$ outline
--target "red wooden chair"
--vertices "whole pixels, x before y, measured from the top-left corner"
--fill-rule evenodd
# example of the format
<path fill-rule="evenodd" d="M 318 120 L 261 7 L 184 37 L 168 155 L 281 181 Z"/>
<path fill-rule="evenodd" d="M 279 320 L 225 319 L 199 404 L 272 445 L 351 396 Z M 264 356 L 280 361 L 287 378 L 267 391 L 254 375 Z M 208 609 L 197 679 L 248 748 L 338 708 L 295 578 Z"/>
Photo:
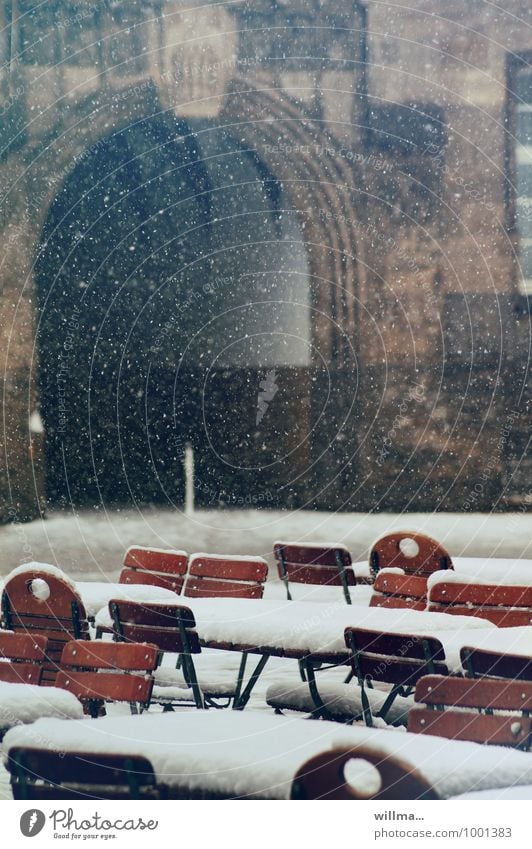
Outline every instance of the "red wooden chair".
<path fill-rule="evenodd" d="M 499 627 L 532 626 L 532 587 L 479 584 L 468 582 L 459 583 L 454 580 L 439 582 L 431 586 L 428 596 L 428 610 L 434 612 L 442 612 L 450 614 L 480 617 L 488 620 Z"/>
<path fill-rule="evenodd" d="M 28 747 L 15 747 L 10 750 L 7 765 L 11 775 L 11 787 L 14 799 L 23 800 L 110 799 L 114 800 L 131 799 L 159 799 L 153 767 L 146 758 L 134 755 L 99 754 L 78 752 L 60 752 Z"/>
<path fill-rule="evenodd" d="M 418 680 L 415 693 L 415 701 L 424 705 L 410 710 L 408 718 L 408 730 L 415 733 L 424 733 L 456 740 L 464 740 L 487 744 L 508 746 L 529 750 L 532 739 L 532 682 L 482 678 L 476 679 L 447 676 L 429 675 Z M 532 660 L 527 662 L 532 669 Z"/>
<path fill-rule="evenodd" d="M 89 628 L 86 614 L 81 598 L 67 578 L 61 575 L 60 570 L 49 570 L 30 567 L 16 573 L 6 581 L 2 596 L 2 618 L 5 629 L 33 636 L 40 635 L 47 638 L 46 657 L 42 665 L 43 669 L 41 683 L 45 685 L 54 685 L 63 649 L 66 643 L 73 639 L 89 639 Z"/>
<path fill-rule="evenodd" d="M 0 681 L 12 683 L 27 683 L 36 685 L 40 684 L 43 668 L 42 666 L 46 658 L 47 638 L 39 635 L 4 632 L 0 631 Z"/>
<path fill-rule="evenodd" d="M 127 550 L 124 559 L 124 567 L 118 581 L 123 584 L 142 584 L 156 586 L 172 590 L 177 594 L 181 594 L 188 564 L 188 556 L 185 551 L 159 549 L 146 547 L 134 546 Z"/>
<path fill-rule="evenodd" d="M 298 542 L 276 542 L 274 546 L 274 554 L 278 564 L 278 573 L 285 586 L 288 600 L 293 600 L 290 591 L 290 582 L 302 584 L 317 585 L 342 586 L 344 597 L 347 604 L 351 604 L 349 588 L 357 583 L 350 553 L 344 545 L 331 546 Z"/>
<path fill-rule="evenodd" d="M 132 706 L 132 712 L 136 712 L 136 705 L 145 706 L 149 704 L 153 685 L 152 673 L 158 663 L 158 649 L 152 645 L 127 643 L 121 644 L 112 642 L 76 640 L 66 644 L 63 650 L 61 660 L 62 669 L 57 674 L 56 685 L 74 694 L 82 703 L 86 712 L 95 717 L 102 715 L 105 702 L 127 702 Z"/>
<path fill-rule="evenodd" d="M 114 625 L 114 638 L 120 642 L 146 642 L 156 646 L 160 652 L 169 652 L 178 654 L 182 666 L 185 681 L 192 690 L 196 707 L 200 709 L 205 707 L 203 694 L 199 684 L 192 655 L 202 653 L 198 635 L 195 629 L 196 625 L 192 610 L 182 605 L 172 605 L 157 603 L 143 604 L 112 599 L 109 603 L 109 609 Z"/>
<path fill-rule="evenodd" d="M 364 718 L 368 727 L 373 724 L 371 710 L 365 687 L 372 687 L 374 682 L 392 685 L 388 696 L 377 716 L 384 718 L 397 696 L 408 697 L 413 691 L 418 680 L 426 674 L 435 674 L 448 675 L 443 646 L 439 640 L 433 637 L 414 635 L 406 633 L 384 633 L 374 630 L 349 627 L 344 630 L 346 644 L 351 651 L 351 667 L 360 687 Z"/>
<path fill-rule="evenodd" d="M 190 556 L 188 575 L 184 587 L 184 596 L 193 598 L 204 597 L 241 598 L 262 599 L 264 591 L 264 586 L 268 573 L 268 567 L 266 561 L 259 557 L 252 557 L 246 558 L 221 555 L 210 555 L 198 553 Z"/>
<path fill-rule="evenodd" d="M 435 571 L 453 568 L 452 561 L 447 551 L 439 542 L 420 532 L 400 531 L 389 533 L 379 539 L 372 547 L 370 554 L 370 567 L 374 577 L 382 568 L 400 568 L 407 574 L 427 577 Z"/>
<path fill-rule="evenodd" d="M 395 756 L 383 754 L 373 750 L 368 746 L 359 746 L 352 749 L 336 749 L 318 754 L 308 760 L 297 772 L 292 787 L 291 798 L 301 800 L 426 800 L 439 798 L 427 780 L 407 763 Z"/>
<path fill-rule="evenodd" d="M 378 573 L 374 585 L 374 591 L 370 600 L 370 607 L 376 607 L 394 609 L 404 608 L 423 611 L 427 608 L 427 580 L 425 576 L 398 574 L 385 570 Z"/>

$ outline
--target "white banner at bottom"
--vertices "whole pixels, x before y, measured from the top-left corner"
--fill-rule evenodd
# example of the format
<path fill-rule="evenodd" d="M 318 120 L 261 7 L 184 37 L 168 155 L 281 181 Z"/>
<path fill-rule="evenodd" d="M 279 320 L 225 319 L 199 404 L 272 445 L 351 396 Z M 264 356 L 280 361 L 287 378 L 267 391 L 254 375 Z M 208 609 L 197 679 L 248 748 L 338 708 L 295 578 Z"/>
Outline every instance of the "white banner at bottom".
<path fill-rule="evenodd" d="M 1 844 L 7 847 L 31 846 L 37 849 L 67 845 L 130 847 L 179 849 L 180 844 L 201 849 L 208 844 L 218 849 L 249 847 L 256 849 L 322 849 L 336 845 L 356 849 L 408 846 L 412 849 L 436 848 L 445 846 L 511 849 L 529 849 L 532 845 L 532 826 L 530 822 L 530 800 L 512 801 L 496 801 L 350 802 L 267 802 L 251 801 L 232 803 L 220 801 L 79 801 L 0 802 Z"/>

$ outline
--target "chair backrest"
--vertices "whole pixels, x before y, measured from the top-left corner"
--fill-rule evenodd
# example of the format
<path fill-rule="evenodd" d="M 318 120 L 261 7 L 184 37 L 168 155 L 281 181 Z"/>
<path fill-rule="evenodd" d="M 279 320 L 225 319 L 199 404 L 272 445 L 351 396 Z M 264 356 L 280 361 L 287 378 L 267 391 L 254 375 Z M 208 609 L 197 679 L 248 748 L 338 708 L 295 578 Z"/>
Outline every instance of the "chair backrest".
<path fill-rule="evenodd" d="M 433 612 L 441 612 L 458 615 L 468 615 L 486 619 L 499 627 L 532 626 L 532 587 L 479 584 L 443 580 L 430 586 L 428 596 L 429 610 Z"/>
<path fill-rule="evenodd" d="M 186 580 L 183 594 L 187 597 L 218 597 L 259 599 L 263 597 L 265 583 L 268 573 L 268 567 L 266 561 L 259 557 L 237 557 L 218 555 L 195 554 L 190 556 L 188 576 Z"/>
<path fill-rule="evenodd" d="M 41 683 L 47 685 L 54 684 L 62 652 L 66 643 L 73 639 L 84 639 L 89 637 L 89 628 L 86 614 L 81 598 L 69 580 L 56 573 L 42 569 L 30 567 L 18 572 L 6 581 L 2 596 L 2 611 L 4 627 L 17 633 L 23 632 L 32 636 L 39 634 L 47 638 L 46 657 L 44 661 Z"/>
<path fill-rule="evenodd" d="M 489 678 L 472 679 L 449 676 L 428 675 L 416 682 L 415 701 L 425 706 L 410 709 L 408 717 L 408 730 L 415 733 L 426 733 L 451 739 L 464 740 L 487 744 L 502 745 L 528 749 L 531 741 L 532 721 L 529 714 L 532 710 L 532 682 L 512 681 Z"/>
<path fill-rule="evenodd" d="M 11 773 L 11 785 L 14 798 L 22 800 L 41 799 L 59 800 L 66 799 L 142 799 L 157 798 L 156 781 L 152 765 L 146 758 L 135 755 L 100 754 L 77 752 L 61 752 L 22 747 L 14 747 L 9 750 L 7 765 Z"/>
<path fill-rule="evenodd" d="M 438 570 L 454 568 L 451 559 L 447 551 L 440 543 L 423 533 L 408 531 L 396 531 L 385 535 L 375 542 L 370 551 L 370 568 L 374 576 L 383 568 L 401 568 L 405 573 L 414 575 L 427 576 Z"/>
<path fill-rule="evenodd" d="M 427 578 L 423 576 L 398 574 L 385 570 L 377 574 L 374 585 L 374 591 L 370 600 L 370 607 L 378 607 L 392 609 L 398 609 L 405 608 L 424 611 L 427 605 Z"/>
<path fill-rule="evenodd" d="M 124 559 L 124 567 L 120 575 L 119 582 L 123 584 L 140 584 L 156 586 L 171 590 L 178 594 L 181 593 L 188 564 L 188 556 L 185 551 L 134 546 L 127 550 Z"/>
<path fill-rule="evenodd" d="M 0 681 L 11 683 L 28 683 L 36 685 L 40 684 L 44 664 L 46 658 L 47 638 L 39 635 L 6 632 L 0 631 Z"/>
<path fill-rule="evenodd" d="M 291 598 L 289 591 L 289 582 L 301 584 L 343 586 L 345 600 L 350 604 L 349 587 L 357 584 L 350 553 L 344 545 L 336 545 L 332 546 L 299 542 L 275 542 L 274 547 L 274 553 L 278 566 L 279 577 L 285 583 L 288 597 Z"/>
<path fill-rule="evenodd" d="M 161 603 L 149 603 L 144 604 L 112 599 L 109 603 L 109 611 L 114 624 L 115 639 L 130 642 L 147 642 L 155 646 L 161 651 L 166 651 L 175 653 L 196 654 L 200 653 L 201 649 L 194 616 L 191 610 L 186 606 Z"/>
<path fill-rule="evenodd" d="M 352 653 L 351 664 L 354 672 L 360 682 L 368 679 L 411 687 L 424 675 L 435 673 L 447 675 L 448 671 L 445 661 L 445 653 L 441 642 L 433 637 L 408 634 L 386 633 L 376 630 L 348 627 L 345 631 L 345 640 Z"/>
<path fill-rule="evenodd" d="M 488 650 L 465 646 L 460 651 L 462 665 L 468 676 L 475 678 L 480 678 L 486 676 L 508 680 L 532 681 L 532 657 L 530 656 Z"/>
<path fill-rule="evenodd" d="M 308 760 L 297 772 L 292 785 L 291 799 L 353 800 L 393 800 L 438 799 L 437 794 L 427 780 L 409 764 L 395 756 L 382 754 L 365 745 L 350 749 L 336 749 L 318 754 Z"/>
<path fill-rule="evenodd" d="M 65 645 L 61 659 L 62 670 L 57 675 L 56 686 L 73 693 L 83 704 L 87 712 L 94 716 L 101 715 L 102 706 L 106 701 L 149 704 L 153 685 L 153 678 L 151 674 L 157 665 L 159 652 L 154 645 L 135 643 L 122 643 L 76 640 Z"/>

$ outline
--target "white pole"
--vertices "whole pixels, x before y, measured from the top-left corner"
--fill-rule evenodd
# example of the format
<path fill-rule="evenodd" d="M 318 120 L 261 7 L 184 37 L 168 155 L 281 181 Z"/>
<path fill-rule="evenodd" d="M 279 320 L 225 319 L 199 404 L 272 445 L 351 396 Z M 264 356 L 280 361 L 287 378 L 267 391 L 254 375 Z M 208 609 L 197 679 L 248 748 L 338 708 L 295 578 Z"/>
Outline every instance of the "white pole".
<path fill-rule="evenodd" d="M 185 507 L 184 511 L 186 516 L 193 516 L 195 507 L 194 506 L 194 453 L 192 445 L 188 442 L 185 447 L 184 462 L 185 484 Z"/>

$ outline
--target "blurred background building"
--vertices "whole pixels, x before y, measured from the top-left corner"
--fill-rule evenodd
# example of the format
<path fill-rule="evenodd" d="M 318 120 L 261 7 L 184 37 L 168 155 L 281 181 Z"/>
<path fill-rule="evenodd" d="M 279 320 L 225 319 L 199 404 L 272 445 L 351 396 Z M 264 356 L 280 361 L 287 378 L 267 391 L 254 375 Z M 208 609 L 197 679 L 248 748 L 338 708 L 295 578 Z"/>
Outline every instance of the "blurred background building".
<path fill-rule="evenodd" d="M 220 4 L 126 0 L 7 0 L 1 3 L 0 272 L 3 393 L 2 519 L 19 521 L 36 516 L 44 506 L 184 502 L 184 445 L 193 446 L 197 504 L 363 510 L 525 509 L 531 498 L 529 363 L 531 346 L 532 244 L 532 44 L 529 0 L 506 0 L 503 8 L 477 0 L 411 0 L 407 5 L 349 0 L 258 0 Z"/>

